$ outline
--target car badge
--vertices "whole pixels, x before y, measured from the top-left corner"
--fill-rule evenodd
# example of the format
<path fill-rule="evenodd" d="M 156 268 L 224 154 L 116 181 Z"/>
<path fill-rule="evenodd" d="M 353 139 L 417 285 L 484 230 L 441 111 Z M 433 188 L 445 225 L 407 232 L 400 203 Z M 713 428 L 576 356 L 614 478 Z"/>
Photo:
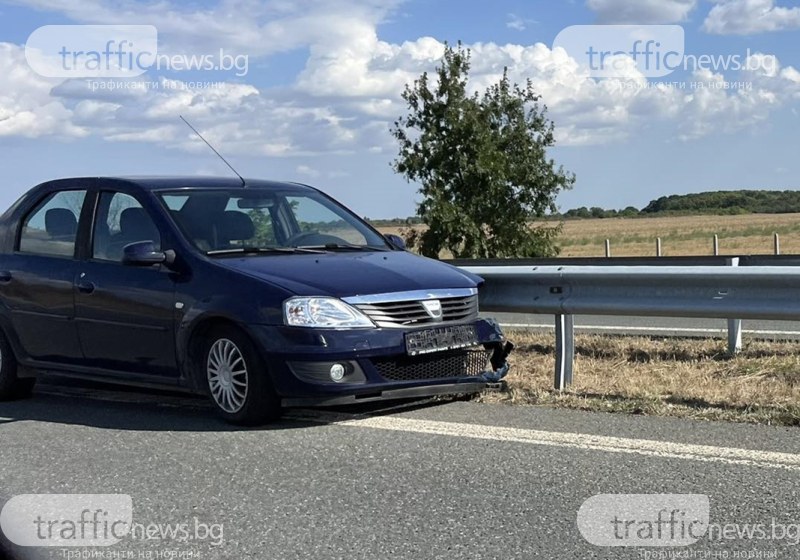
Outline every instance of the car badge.
<path fill-rule="evenodd" d="M 432 319 L 437 320 L 442 320 L 443 314 L 442 306 L 440 300 L 426 300 L 421 302 L 426 312 Z"/>

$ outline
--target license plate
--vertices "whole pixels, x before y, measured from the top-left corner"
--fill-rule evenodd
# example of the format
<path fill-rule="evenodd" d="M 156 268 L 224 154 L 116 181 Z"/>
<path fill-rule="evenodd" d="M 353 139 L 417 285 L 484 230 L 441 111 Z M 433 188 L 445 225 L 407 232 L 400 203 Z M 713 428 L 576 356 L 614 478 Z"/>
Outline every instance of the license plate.
<path fill-rule="evenodd" d="M 413 356 L 474 346 L 478 344 L 477 334 L 473 325 L 460 325 L 435 328 L 412 332 L 405 334 L 406 354 Z"/>

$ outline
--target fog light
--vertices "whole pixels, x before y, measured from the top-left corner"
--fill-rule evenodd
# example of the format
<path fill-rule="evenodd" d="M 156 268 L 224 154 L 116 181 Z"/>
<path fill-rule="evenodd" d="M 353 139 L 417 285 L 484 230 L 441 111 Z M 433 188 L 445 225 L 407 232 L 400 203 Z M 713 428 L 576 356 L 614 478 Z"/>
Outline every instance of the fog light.
<path fill-rule="evenodd" d="M 338 382 L 342 381 L 345 375 L 346 371 L 345 367 L 341 364 L 336 363 L 332 365 L 330 369 L 330 376 L 333 381 Z"/>

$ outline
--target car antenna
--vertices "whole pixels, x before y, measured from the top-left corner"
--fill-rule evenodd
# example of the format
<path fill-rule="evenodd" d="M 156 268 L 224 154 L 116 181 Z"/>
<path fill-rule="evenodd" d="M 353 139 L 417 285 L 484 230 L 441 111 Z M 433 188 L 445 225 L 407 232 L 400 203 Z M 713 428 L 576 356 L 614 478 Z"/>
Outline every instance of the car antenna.
<path fill-rule="evenodd" d="M 243 187 L 247 187 L 245 180 L 235 169 L 193 126 L 181 115 L 179 115 L 180 119 L 208 146 L 231 170 L 241 181 Z"/>

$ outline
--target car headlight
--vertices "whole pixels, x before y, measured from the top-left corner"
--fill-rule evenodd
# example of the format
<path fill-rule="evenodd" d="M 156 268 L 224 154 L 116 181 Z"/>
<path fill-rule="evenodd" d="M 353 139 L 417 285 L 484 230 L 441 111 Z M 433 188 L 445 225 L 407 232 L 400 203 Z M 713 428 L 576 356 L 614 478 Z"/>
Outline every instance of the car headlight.
<path fill-rule="evenodd" d="M 374 323 L 357 309 L 338 299 L 329 297 L 294 297 L 284 302 L 284 320 L 287 325 L 292 326 L 318 328 L 342 328 L 375 327 Z"/>

